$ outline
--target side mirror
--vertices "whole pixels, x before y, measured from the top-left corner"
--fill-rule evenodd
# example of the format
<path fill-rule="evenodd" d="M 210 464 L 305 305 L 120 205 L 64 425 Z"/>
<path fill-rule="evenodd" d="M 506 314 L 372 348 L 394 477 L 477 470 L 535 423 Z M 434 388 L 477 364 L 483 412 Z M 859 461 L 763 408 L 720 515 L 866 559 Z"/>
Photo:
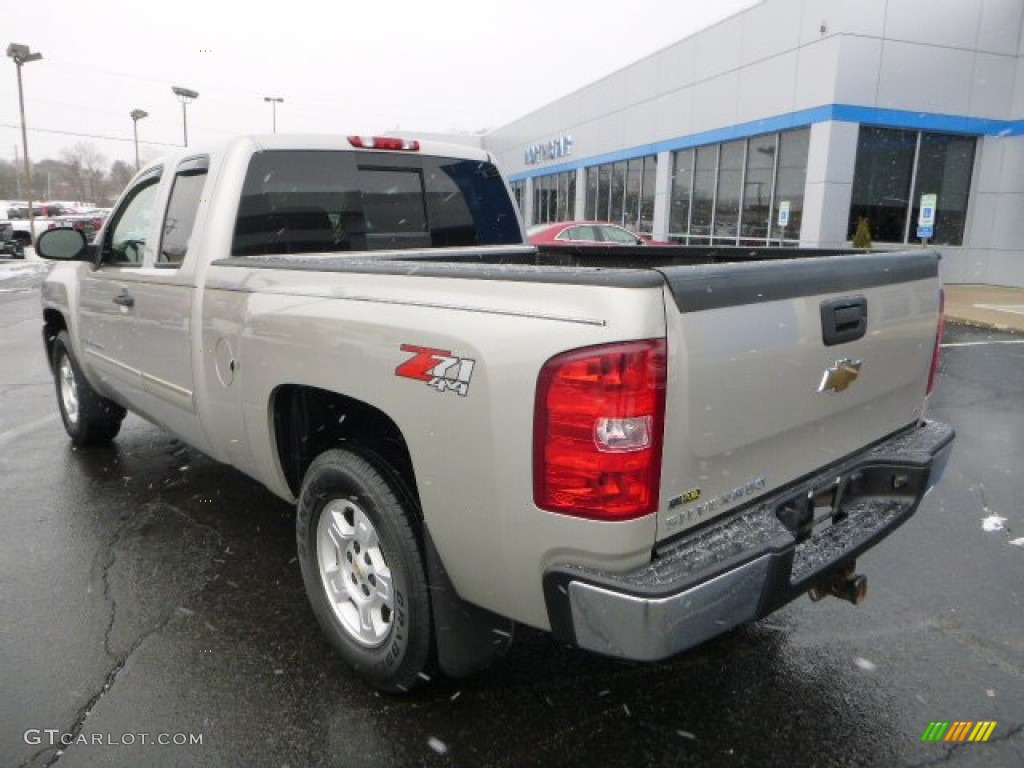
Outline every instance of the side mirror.
<path fill-rule="evenodd" d="M 85 255 L 88 249 L 88 244 L 85 235 L 76 228 L 56 228 L 44 232 L 37 238 L 36 251 L 39 256 L 46 259 L 61 260 L 76 260 Z"/>

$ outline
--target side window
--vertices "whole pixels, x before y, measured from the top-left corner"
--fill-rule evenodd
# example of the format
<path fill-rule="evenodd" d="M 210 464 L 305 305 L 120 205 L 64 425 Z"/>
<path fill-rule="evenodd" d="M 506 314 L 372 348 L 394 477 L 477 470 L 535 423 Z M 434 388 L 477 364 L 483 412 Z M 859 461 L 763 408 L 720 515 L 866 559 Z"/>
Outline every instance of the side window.
<path fill-rule="evenodd" d="M 204 158 L 200 160 L 190 161 L 179 168 L 175 176 L 163 225 L 161 242 L 156 261 L 156 267 L 178 267 L 184 261 L 198 211 L 207 175 L 207 162 Z"/>
<path fill-rule="evenodd" d="M 113 224 L 108 231 L 104 244 L 103 263 L 128 266 L 142 264 L 143 252 L 149 227 L 155 212 L 159 179 L 159 175 L 155 175 L 136 186 L 114 214 Z"/>
<path fill-rule="evenodd" d="M 626 244 L 633 245 L 637 244 L 637 237 L 625 230 L 614 226 L 605 226 L 599 228 L 604 241 L 619 244 Z"/>

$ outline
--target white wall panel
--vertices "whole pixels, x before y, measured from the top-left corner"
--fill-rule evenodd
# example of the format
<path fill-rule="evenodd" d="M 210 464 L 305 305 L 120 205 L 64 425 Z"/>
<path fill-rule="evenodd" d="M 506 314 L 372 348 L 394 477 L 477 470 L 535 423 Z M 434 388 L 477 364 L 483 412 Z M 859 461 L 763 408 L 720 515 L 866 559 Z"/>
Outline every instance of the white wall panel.
<path fill-rule="evenodd" d="M 645 102 L 654 98 L 657 94 L 658 74 L 659 69 L 657 58 L 649 57 L 632 65 L 625 70 L 625 96 L 627 103 L 633 104 Z"/>
<path fill-rule="evenodd" d="M 654 142 L 657 108 L 654 101 L 649 101 L 631 108 L 623 113 L 620 122 L 622 133 L 621 137 L 622 147 L 633 147 Z"/>
<path fill-rule="evenodd" d="M 805 191 L 804 210 L 801 229 L 801 243 L 805 245 L 814 245 L 822 247 L 843 247 L 847 242 L 846 235 L 850 206 L 852 198 L 852 183 L 823 183 L 806 184 Z"/>
<path fill-rule="evenodd" d="M 1002 174 L 999 191 L 1005 193 L 1019 194 L 1024 192 L 1024 136 L 990 138 L 989 140 L 1001 142 L 1003 150 L 1003 161 L 1001 166 Z M 1019 216 L 1024 222 L 1024 208 L 1020 208 Z"/>
<path fill-rule="evenodd" d="M 726 20 L 702 32 L 695 36 L 695 80 L 702 81 L 735 70 L 740 66 L 740 56 L 743 34 L 743 14 Z"/>
<path fill-rule="evenodd" d="M 887 4 L 885 34 L 888 39 L 895 40 L 924 42 L 935 46 L 973 49 L 976 41 L 980 24 L 983 0 L 947 0 L 941 3 L 934 0 L 893 0 Z"/>
<path fill-rule="evenodd" d="M 597 134 L 597 144 L 599 153 L 627 148 L 622 142 L 623 134 L 622 128 L 623 122 L 622 112 L 616 112 L 607 115 L 593 123 Z"/>
<path fill-rule="evenodd" d="M 831 121 L 812 125 L 809 147 L 806 183 L 817 183 L 826 181 L 836 183 L 852 183 L 854 174 L 859 130 L 859 124 Z"/>
<path fill-rule="evenodd" d="M 984 0 L 983 8 L 977 42 L 977 50 L 985 52 L 1016 55 L 1021 41 L 1021 28 L 1024 21 L 1024 4 L 1019 0 Z"/>
<path fill-rule="evenodd" d="M 976 53 L 975 57 L 972 86 L 970 93 L 969 112 L 971 116 L 996 119 L 1010 119 L 1012 115 L 1012 102 L 1006 97 L 1013 92 L 1016 63 L 1015 59 L 1007 56 L 984 53 Z"/>
<path fill-rule="evenodd" d="M 797 51 L 790 52 L 743 68 L 739 73 L 739 81 L 737 121 L 744 122 L 789 112 L 793 110 L 793 83 L 796 77 L 797 65 L 799 55 Z"/>
<path fill-rule="evenodd" d="M 784 1 L 767 2 L 754 7 L 742 15 L 743 29 L 742 46 L 740 64 L 744 66 L 798 48 L 800 41 L 801 17 L 802 13 L 801 0 L 782 0 Z"/>
<path fill-rule="evenodd" d="M 1024 287 L 1024 252 L 1019 247 L 1015 250 L 997 250 L 986 254 L 986 274 L 988 283 L 994 285 Z"/>
<path fill-rule="evenodd" d="M 1011 115 L 1016 120 L 1024 119 L 1024 55 L 1016 61 L 1015 87 L 1013 92 L 1012 101 L 1013 105 Z M 1022 33 L 1022 40 L 1024 40 L 1024 33 Z"/>
<path fill-rule="evenodd" d="M 954 114 L 966 114 L 969 107 L 972 69 L 974 53 L 887 40 L 883 46 L 877 107 Z"/>
<path fill-rule="evenodd" d="M 873 37 L 882 37 L 885 21 L 885 11 L 888 0 L 803 0 L 801 28 L 801 43 L 807 44 L 820 40 L 823 36 L 819 28 L 824 23 L 826 27 L 825 35 L 850 34 Z"/>
<path fill-rule="evenodd" d="M 693 99 L 693 92 L 691 88 L 684 88 L 661 97 L 655 100 L 655 117 L 654 136 L 655 140 L 665 140 L 691 134 Z"/>
<path fill-rule="evenodd" d="M 974 248 L 987 248 L 992 246 L 992 236 L 995 228 L 996 210 L 999 197 L 995 194 L 985 193 L 971 194 L 969 218 L 964 239 Z"/>
<path fill-rule="evenodd" d="M 840 38 L 832 37 L 801 48 L 799 52 L 796 82 L 794 92 L 794 109 L 801 110 L 835 102 L 836 70 L 839 58 Z"/>
<path fill-rule="evenodd" d="M 843 36 L 839 44 L 838 64 L 836 70 L 835 99 L 836 103 L 866 106 L 875 106 L 877 102 L 883 43 L 881 39 L 856 36 Z"/>
<path fill-rule="evenodd" d="M 694 80 L 695 74 L 695 61 L 696 45 L 692 37 L 683 41 L 660 52 L 656 58 L 658 69 L 657 92 L 663 94 L 691 84 Z"/>
<path fill-rule="evenodd" d="M 739 77 L 736 71 L 699 83 L 693 87 L 693 109 L 691 119 L 691 132 L 694 133 L 731 126 L 736 123 L 738 85 Z"/>
<path fill-rule="evenodd" d="M 992 243 L 995 248 L 999 249 L 1020 251 L 1024 246 L 1024 193 L 1016 194 L 1004 194 L 998 196 L 995 202 L 995 218 L 992 231 Z M 1022 257 L 1021 270 L 1024 271 L 1024 259 Z"/>
<path fill-rule="evenodd" d="M 1007 141 L 998 137 L 985 137 L 977 142 L 977 156 L 972 184 L 971 195 L 987 193 L 996 193 L 1001 190 L 1004 160 L 1004 149 L 1007 145 Z"/>
<path fill-rule="evenodd" d="M 942 279 L 945 283 L 986 283 L 988 276 L 988 267 L 991 263 L 992 253 L 989 249 L 971 247 L 962 249 L 948 248 L 942 248 L 942 260 L 940 264 L 940 272 Z"/>

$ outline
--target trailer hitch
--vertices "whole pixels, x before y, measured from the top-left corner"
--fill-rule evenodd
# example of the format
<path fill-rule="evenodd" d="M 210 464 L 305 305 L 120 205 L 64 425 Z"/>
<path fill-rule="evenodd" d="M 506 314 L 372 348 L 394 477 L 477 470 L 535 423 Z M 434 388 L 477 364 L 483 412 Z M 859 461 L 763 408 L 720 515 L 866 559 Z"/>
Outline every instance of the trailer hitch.
<path fill-rule="evenodd" d="M 841 570 L 833 572 L 816 583 L 809 591 L 809 597 L 816 602 L 827 596 L 833 596 L 849 602 L 854 605 L 859 605 L 864 602 L 867 596 L 867 577 L 855 573 L 856 563 L 853 561 L 845 565 Z"/>

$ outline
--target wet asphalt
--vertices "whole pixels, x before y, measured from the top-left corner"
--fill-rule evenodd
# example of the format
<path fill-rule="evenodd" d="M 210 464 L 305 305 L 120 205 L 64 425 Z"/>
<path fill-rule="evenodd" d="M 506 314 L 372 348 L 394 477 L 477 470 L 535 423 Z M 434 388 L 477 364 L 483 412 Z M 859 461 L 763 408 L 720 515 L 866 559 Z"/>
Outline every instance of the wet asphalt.
<path fill-rule="evenodd" d="M 462 680 L 439 680 L 404 698 L 369 691 L 331 652 L 307 605 L 294 552 L 293 510 L 252 480 L 197 453 L 133 415 L 111 448 L 75 451 L 64 435 L 39 338 L 38 272 L 0 281 L 0 766 L 533 766 L 1021 766 L 1024 752 L 1024 337 L 965 327 L 948 327 L 943 369 L 929 415 L 953 423 L 959 434 L 945 478 L 909 522 L 857 563 L 870 582 L 865 605 L 801 599 L 769 617 L 665 664 L 629 665 L 559 646 L 543 633 L 522 629 L 507 657 L 486 673 Z M 931 721 L 997 721 L 988 743 L 922 743 L 921 736 Z"/>

